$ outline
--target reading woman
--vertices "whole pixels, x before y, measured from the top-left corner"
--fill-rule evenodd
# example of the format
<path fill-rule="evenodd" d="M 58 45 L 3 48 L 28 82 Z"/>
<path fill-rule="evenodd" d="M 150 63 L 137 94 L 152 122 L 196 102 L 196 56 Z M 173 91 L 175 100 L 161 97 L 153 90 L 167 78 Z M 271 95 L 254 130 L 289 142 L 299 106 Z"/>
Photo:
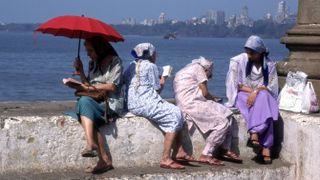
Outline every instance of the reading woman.
<path fill-rule="evenodd" d="M 173 84 L 175 95 L 176 103 L 183 113 L 183 116 L 188 125 L 190 132 L 194 132 L 194 128 L 197 127 L 200 131 L 206 140 L 206 144 L 198 160 L 199 162 L 211 165 L 223 165 L 223 162 L 214 157 L 214 153 L 217 152 L 219 156 L 226 160 L 241 163 L 242 161 L 237 154 L 234 153 L 229 150 L 232 138 L 231 132 L 232 116 L 231 118 L 232 113 L 229 109 L 216 102 L 217 98 L 211 95 L 208 90 L 207 82 L 212 76 L 213 66 L 213 62 L 202 57 L 196 59 L 176 73 Z"/>
<path fill-rule="evenodd" d="M 95 157 L 97 152 L 99 159 L 96 166 L 92 169 L 92 173 L 98 173 L 106 171 L 113 168 L 111 159 L 108 156 L 105 149 L 105 137 L 99 130 L 99 128 L 106 123 L 105 115 L 106 107 L 106 102 L 110 108 L 108 116 L 116 116 L 120 114 L 123 107 L 123 103 L 121 103 L 121 83 L 122 67 L 121 60 L 114 49 L 105 39 L 98 37 L 94 37 L 86 40 L 84 44 L 87 54 L 90 58 L 88 75 L 86 76 L 84 72 L 83 65 L 80 59 L 76 57 L 74 64 L 75 69 L 79 72 L 81 82 L 80 86 L 76 86 L 76 95 L 82 95 L 78 100 L 76 105 L 75 112 L 67 113 L 76 119 L 80 122 L 85 132 L 86 142 L 86 146 L 82 154 L 83 157 Z M 90 96 L 95 93 L 105 93 L 107 101 L 103 98 L 99 100 Z"/>
<path fill-rule="evenodd" d="M 142 43 L 135 46 L 132 53 L 135 59 L 128 67 L 124 74 L 126 86 L 126 95 L 128 110 L 135 115 L 144 117 L 156 123 L 165 134 L 164 147 L 162 158 L 160 162 L 160 167 L 174 169 L 183 169 L 184 166 L 173 160 L 170 155 L 171 153 L 171 148 L 177 136 L 177 134 L 183 125 L 183 120 L 179 108 L 174 105 L 169 103 L 161 98 L 159 94 L 164 86 L 165 81 L 167 77 L 160 77 L 158 68 L 155 64 L 156 60 L 156 49 L 151 43 Z"/>
<path fill-rule="evenodd" d="M 232 58 L 231 59 L 227 76 L 226 86 L 228 101 L 226 105 L 230 107 L 234 106 L 238 108 L 246 121 L 247 126 L 250 137 L 249 144 L 258 151 L 263 150 L 258 153 L 262 155 L 264 163 L 268 164 L 272 163 L 270 155 L 270 148 L 273 144 L 273 123 L 278 120 L 278 116 L 279 112 L 278 105 L 276 100 L 278 95 L 278 81 L 275 63 L 268 58 L 268 51 L 262 39 L 257 36 L 250 36 L 245 44 L 245 52 Z"/>

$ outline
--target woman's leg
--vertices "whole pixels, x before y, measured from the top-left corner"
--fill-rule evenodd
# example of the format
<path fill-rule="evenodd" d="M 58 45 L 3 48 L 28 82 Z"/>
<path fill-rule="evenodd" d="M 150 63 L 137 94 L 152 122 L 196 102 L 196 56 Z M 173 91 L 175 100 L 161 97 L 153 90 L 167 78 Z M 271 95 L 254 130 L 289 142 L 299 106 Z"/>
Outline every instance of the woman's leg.
<path fill-rule="evenodd" d="M 268 119 L 264 124 L 257 126 L 251 129 L 250 132 L 250 133 L 255 136 L 253 138 L 258 140 L 263 147 L 265 147 L 270 148 L 273 144 L 273 121 L 272 119 Z"/>
<path fill-rule="evenodd" d="M 185 147 L 183 147 L 182 140 L 184 136 L 189 136 L 188 128 L 186 124 L 185 123 L 182 129 L 178 134 L 176 140 L 177 154 L 176 152 L 175 158 L 176 160 L 187 161 L 195 161 L 195 159 L 192 155 L 192 151 L 190 155 L 185 149 Z"/>
<path fill-rule="evenodd" d="M 163 154 L 161 162 L 165 163 L 169 161 L 171 161 L 170 155 L 171 153 L 171 148 L 176 137 L 176 133 L 165 133 L 164 140 L 164 145 Z"/>
<path fill-rule="evenodd" d="M 162 158 L 160 162 L 160 167 L 164 168 L 177 169 L 182 169 L 186 168 L 182 165 L 172 160 L 170 154 L 171 156 L 171 149 L 174 142 L 176 138 L 177 134 L 176 133 L 172 133 L 166 132 L 164 138 L 164 146 Z"/>
<path fill-rule="evenodd" d="M 82 116 L 80 117 L 81 121 L 81 124 L 85 132 L 86 141 L 87 141 L 86 149 L 89 150 L 97 149 L 97 143 L 95 142 L 94 135 L 94 126 L 93 121 L 86 117 L 86 116 Z"/>
<path fill-rule="evenodd" d="M 98 157 L 99 159 L 96 168 L 112 167 L 112 162 L 108 155 L 107 154 L 105 147 L 105 143 L 106 141 L 105 137 L 100 131 L 96 130 L 94 130 L 95 134 L 94 136 L 95 138 L 98 143 Z"/>

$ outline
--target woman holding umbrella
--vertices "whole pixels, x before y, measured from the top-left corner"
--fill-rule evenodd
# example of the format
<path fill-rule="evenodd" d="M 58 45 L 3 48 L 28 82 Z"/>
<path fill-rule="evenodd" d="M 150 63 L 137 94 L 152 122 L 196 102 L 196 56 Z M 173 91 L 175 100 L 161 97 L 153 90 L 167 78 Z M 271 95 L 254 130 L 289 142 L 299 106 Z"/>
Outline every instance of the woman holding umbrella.
<path fill-rule="evenodd" d="M 76 112 L 66 113 L 78 120 L 81 124 L 84 130 L 87 143 L 85 149 L 82 153 L 82 157 L 93 157 L 98 155 L 99 159 L 98 164 L 90 171 L 93 173 L 99 173 L 104 172 L 113 168 L 111 159 L 108 156 L 105 149 L 105 137 L 98 129 L 107 122 L 105 120 L 106 107 L 109 107 L 108 116 L 116 117 L 121 113 L 123 106 L 121 95 L 121 83 L 122 65 L 121 60 L 112 46 L 104 38 L 95 36 L 97 37 L 86 39 L 85 44 L 85 48 L 90 59 L 88 76 L 84 72 L 83 65 L 80 58 L 76 58 L 74 64 L 75 69 L 78 71 L 82 84 L 73 88 L 77 89 L 76 95 L 80 96 L 76 105 Z M 108 102 L 104 99 L 98 100 L 94 97 L 89 97 L 94 93 L 100 93 L 105 92 Z"/>

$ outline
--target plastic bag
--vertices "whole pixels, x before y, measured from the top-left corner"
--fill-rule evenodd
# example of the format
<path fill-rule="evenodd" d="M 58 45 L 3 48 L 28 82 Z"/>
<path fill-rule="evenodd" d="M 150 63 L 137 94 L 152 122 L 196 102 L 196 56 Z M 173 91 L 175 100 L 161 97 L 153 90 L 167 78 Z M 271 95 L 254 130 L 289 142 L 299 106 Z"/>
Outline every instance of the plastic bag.
<path fill-rule="evenodd" d="M 319 106 L 318 102 L 317 97 L 314 90 L 313 85 L 311 82 L 308 82 L 304 90 L 304 94 L 302 102 L 302 113 L 308 113 L 306 114 L 313 113 L 319 112 Z"/>
<path fill-rule="evenodd" d="M 306 86 L 307 79 L 307 75 L 303 72 L 299 71 L 295 73 L 290 71 L 287 76 L 285 85 L 281 91 L 279 95 L 278 101 L 279 103 L 279 109 L 291 111 L 296 112 L 301 112 L 302 110 L 302 102 L 304 94 L 304 90 Z"/>

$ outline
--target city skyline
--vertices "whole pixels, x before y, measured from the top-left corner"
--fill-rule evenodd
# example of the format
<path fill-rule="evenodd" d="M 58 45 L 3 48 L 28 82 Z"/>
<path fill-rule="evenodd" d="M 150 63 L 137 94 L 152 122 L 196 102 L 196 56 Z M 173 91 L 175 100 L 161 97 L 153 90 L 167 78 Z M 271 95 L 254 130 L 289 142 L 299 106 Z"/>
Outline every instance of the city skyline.
<path fill-rule="evenodd" d="M 197 17 L 193 17 L 190 19 L 183 21 L 176 19 L 171 19 L 167 17 L 166 13 L 161 12 L 158 19 L 144 19 L 143 21 L 139 22 L 133 17 L 126 18 L 122 20 L 121 24 L 128 25 L 134 25 L 141 24 L 147 26 L 151 26 L 157 24 L 165 24 L 163 23 L 175 24 L 179 22 L 196 25 L 199 24 L 213 24 L 221 26 L 225 24 L 229 28 L 233 28 L 242 25 L 252 27 L 256 19 L 254 19 L 249 15 L 250 9 L 246 6 L 242 7 L 239 14 L 234 14 L 228 17 L 226 17 L 225 11 L 219 10 L 214 10 L 212 9 L 208 11 L 204 15 Z M 257 20 L 265 20 L 278 23 L 279 24 L 291 24 L 296 22 L 296 14 L 290 11 L 286 1 L 282 0 L 278 2 L 278 6 L 274 15 L 270 13 L 266 14 L 261 18 Z"/>
<path fill-rule="evenodd" d="M 153 0 L 152 4 L 146 0 L 138 0 L 134 2 L 121 0 L 112 3 L 101 0 L 96 0 L 94 4 L 84 0 L 70 1 L 57 0 L 53 2 L 45 2 L 38 0 L 28 0 L 27 2 L 15 0 L 2 0 L 0 3 L 1 10 L 0 15 L 0 21 L 7 23 L 41 23 L 53 17 L 61 15 L 79 15 L 84 14 L 87 16 L 101 19 L 109 23 L 120 24 L 124 18 L 133 18 L 140 22 L 146 19 L 156 19 L 158 20 L 160 13 L 164 12 L 167 18 L 185 21 L 194 17 L 201 17 L 211 10 L 220 11 L 225 11 L 225 17 L 228 18 L 233 15 L 239 15 L 241 10 L 245 6 L 247 6 L 249 10 L 249 16 L 254 19 L 262 19 L 268 12 L 274 16 L 277 13 L 279 0 L 259 0 L 259 3 L 255 0 L 238 0 L 232 3 L 219 0 L 202 0 L 201 2 L 193 0 L 177 0 L 170 2 L 162 0 Z M 290 12 L 296 13 L 297 9 L 297 1 L 291 1 L 287 0 L 286 3 L 290 8 Z M 16 6 L 18 2 L 20 5 Z M 183 3 L 183 9 L 181 7 Z"/>

